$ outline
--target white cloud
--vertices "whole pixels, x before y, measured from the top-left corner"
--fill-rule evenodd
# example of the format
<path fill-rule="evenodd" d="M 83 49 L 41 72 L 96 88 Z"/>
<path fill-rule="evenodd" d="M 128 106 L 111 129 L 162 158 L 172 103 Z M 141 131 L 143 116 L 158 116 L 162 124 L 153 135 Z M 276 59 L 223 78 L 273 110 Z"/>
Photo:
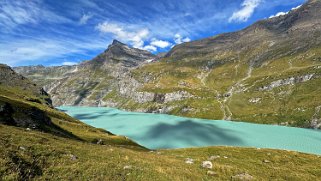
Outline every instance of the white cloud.
<path fill-rule="evenodd" d="M 291 9 L 292 11 L 295 10 L 299 9 L 302 5 L 300 5 Z"/>
<path fill-rule="evenodd" d="M 232 14 L 233 15 L 229 18 L 229 22 L 234 22 L 232 21 L 241 22 L 245 22 L 251 17 L 254 12 L 254 11 L 259 5 L 262 1 L 263 0 L 244 0 L 242 4 L 242 8 Z"/>
<path fill-rule="evenodd" d="M 90 14 L 82 14 L 84 15 L 80 18 L 79 23 L 80 25 L 84 25 L 87 24 L 88 20 L 92 18 L 94 16 Z"/>
<path fill-rule="evenodd" d="M 176 35 L 175 33 L 174 40 L 176 44 L 180 44 L 185 42 L 189 42 L 192 40 L 188 37 L 183 37 L 179 34 L 177 33 Z"/>
<path fill-rule="evenodd" d="M 121 41 L 128 43 L 130 43 L 133 47 L 143 49 L 144 47 L 144 40 L 146 40 L 149 35 L 149 30 L 147 29 L 146 28 L 135 31 L 129 31 L 124 29 L 120 24 L 104 22 L 99 24 L 94 28 L 103 33 L 109 33 L 113 34 L 113 36 Z"/>
<path fill-rule="evenodd" d="M 163 48 L 169 47 L 171 44 L 170 42 L 162 40 L 154 39 L 152 39 L 152 42 L 150 44 L 156 47 Z"/>
<path fill-rule="evenodd" d="M 148 51 L 155 52 L 157 49 L 158 48 L 152 45 L 146 45 L 148 46 L 144 46 L 143 49 Z"/>
<path fill-rule="evenodd" d="M 272 15 L 268 18 L 272 18 L 286 15 L 287 14 L 291 11 L 293 11 L 298 9 L 303 5 L 299 5 L 299 6 L 292 8 L 290 11 L 286 12 L 278 12 L 277 14 L 273 15 Z"/>
<path fill-rule="evenodd" d="M 79 64 L 77 62 L 73 62 L 67 61 L 65 62 L 63 62 L 62 65 L 70 66 Z"/>
<path fill-rule="evenodd" d="M 273 15 L 272 15 L 268 18 L 272 18 L 286 15 L 287 14 L 289 13 L 287 12 L 278 12 L 277 14 Z"/>

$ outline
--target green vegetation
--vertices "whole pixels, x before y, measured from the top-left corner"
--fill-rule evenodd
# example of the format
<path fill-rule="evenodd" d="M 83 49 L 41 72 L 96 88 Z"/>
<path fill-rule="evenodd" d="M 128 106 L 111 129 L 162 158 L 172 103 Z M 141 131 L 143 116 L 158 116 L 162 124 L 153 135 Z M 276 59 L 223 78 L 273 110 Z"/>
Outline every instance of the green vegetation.
<path fill-rule="evenodd" d="M 177 91 L 187 91 L 197 98 L 176 101 L 162 105 L 166 107 L 171 106 L 176 108 L 169 113 L 174 115 L 212 119 L 222 119 L 228 108 L 231 113 L 231 119 L 237 121 L 243 121 L 267 124 L 278 124 L 302 127 L 310 127 L 313 115 L 317 113 L 317 118 L 320 118 L 319 113 L 314 110 L 321 105 L 321 100 L 318 92 L 320 92 L 321 63 L 318 58 L 321 56 L 321 48 L 313 48 L 305 52 L 284 56 L 267 61 L 259 67 L 254 67 L 249 73 L 249 64 L 246 63 L 253 53 L 240 55 L 240 60 L 228 63 L 214 65 L 211 69 L 203 69 L 204 61 L 208 55 L 186 57 L 179 60 L 171 61 L 165 59 L 160 62 L 147 65 L 133 71 L 134 76 L 138 81 L 142 77 L 149 76 L 152 81 L 145 83 L 141 91 L 160 93 L 169 93 Z M 272 82 L 305 76 L 313 74 L 312 80 L 281 85 L 271 89 L 263 90 L 259 89 L 265 86 L 269 86 Z M 225 94 L 232 89 L 234 94 L 225 98 Z M 190 67 L 191 61 L 196 66 Z M 189 108 L 187 112 L 183 110 Z M 215 59 L 219 59 L 217 55 Z"/>
<path fill-rule="evenodd" d="M 14 180 L 18 179 L 25 180 L 29 179 L 50 180 L 144 180 L 230 180 L 232 176 L 244 173 L 251 175 L 256 180 L 265 180 L 269 179 L 284 180 L 316 180 L 321 177 L 321 169 L 317 166 L 321 160 L 319 156 L 304 154 L 293 152 L 264 149 L 224 147 L 216 147 L 172 150 L 158 150 L 153 152 L 135 147 L 130 147 L 126 145 L 118 146 L 109 145 L 109 141 L 104 145 L 99 145 L 81 141 L 74 140 L 36 131 L 28 131 L 26 129 L 0 125 L 0 134 L 2 135 L 0 139 L 0 166 L 0 176 L 2 180 Z M 200 166 L 202 161 L 209 160 L 209 157 L 217 155 L 221 157 L 211 161 L 214 164 L 212 169 L 205 169 Z M 186 158 L 192 158 L 195 162 L 191 164 L 185 163 Z M 215 172 L 214 176 L 206 174 L 208 170 Z"/>

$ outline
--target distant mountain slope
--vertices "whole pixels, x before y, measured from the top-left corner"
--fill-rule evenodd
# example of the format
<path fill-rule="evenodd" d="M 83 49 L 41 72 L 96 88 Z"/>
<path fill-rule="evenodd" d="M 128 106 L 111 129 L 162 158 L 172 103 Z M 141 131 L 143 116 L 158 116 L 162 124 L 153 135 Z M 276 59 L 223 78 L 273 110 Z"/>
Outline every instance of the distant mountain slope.
<path fill-rule="evenodd" d="M 54 105 L 80 105 L 116 107 L 128 110 L 174 114 L 182 116 L 212 119 L 221 119 L 270 124 L 278 124 L 314 128 L 321 128 L 321 97 L 319 96 L 321 79 L 321 1 L 311 0 L 301 7 L 285 15 L 260 21 L 245 29 L 237 32 L 224 34 L 175 46 L 165 57 L 156 62 L 142 63 L 155 57 L 139 50 L 130 48 L 116 41 L 105 52 L 94 59 L 75 66 L 73 71 L 67 70 L 68 74 L 59 79 L 51 79 L 59 76 L 58 69 L 54 76 L 47 76 L 39 72 L 29 73 L 20 68 L 15 69 L 24 75 L 33 79 L 37 75 L 42 75 L 44 79 L 34 81 L 45 82 L 45 88 L 52 96 Z M 57 68 L 46 68 L 54 72 Z"/>

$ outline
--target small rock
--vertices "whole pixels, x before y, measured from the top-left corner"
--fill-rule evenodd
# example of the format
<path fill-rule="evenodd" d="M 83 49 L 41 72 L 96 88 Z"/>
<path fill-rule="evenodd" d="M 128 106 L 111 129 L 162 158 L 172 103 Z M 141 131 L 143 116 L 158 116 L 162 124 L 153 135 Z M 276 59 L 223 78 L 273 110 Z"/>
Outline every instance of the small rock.
<path fill-rule="evenodd" d="M 30 128 L 26 128 L 26 131 L 31 131 L 31 129 Z"/>
<path fill-rule="evenodd" d="M 98 145 L 103 145 L 104 144 L 102 139 L 99 139 L 97 142 Z"/>
<path fill-rule="evenodd" d="M 237 180 L 248 181 L 253 179 L 253 176 L 252 176 L 247 173 L 241 173 L 243 174 L 239 174 L 231 177 L 233 181 L 234 180 Z"/>
<path fill-rule="evenodd" d="M 211 161 L 203 161 L 201 165 L 203 168 L 212 169 L 213 165 Z"/>
<path fill-rule="evenodd" d="M 207 171 L 207 175 L 212 176 L 216 176 L 218 174 L 216 172 L 212 171 Z"/>
<path fill-rule="evenodd" d="M 220 156 L 218 155 L 214 156 L 209 157 L 209 160 L 214 160 L 220 158 Z"/>
<path fill-rule="evenodd" d="M 185 163 L 189 164 L 193 164 L 194 162 L 194 160 L 190 158 L 187 158 L 185 161 Z"/>
<path fill-rule="evenodd" d="M 265 159 L 265 160 L 262 161 L 265 163 L 270 163 L 270 161 Z"/>
<path fill-rule="evenodd" d="M 225 156 L 223 157 L 226 159 L 229 157 Z"/>
<path fill-rule="evenodd" d="M 78 157 L 74 155 L 71 154 L 70 157 L 71 160 L 74 161 L 78 159 Z"/>
<path fill-rule="evenodd" d="M 123 167 L 124 170 L 128 169 L 132 169 L 132 166 L 131 165 L 127 165 Z"/>
<path fill-rule="evenodd" d="M 20 145 L 19 149 L 25 151 L 27 149 L 25 147 L 21 146 Z"/>

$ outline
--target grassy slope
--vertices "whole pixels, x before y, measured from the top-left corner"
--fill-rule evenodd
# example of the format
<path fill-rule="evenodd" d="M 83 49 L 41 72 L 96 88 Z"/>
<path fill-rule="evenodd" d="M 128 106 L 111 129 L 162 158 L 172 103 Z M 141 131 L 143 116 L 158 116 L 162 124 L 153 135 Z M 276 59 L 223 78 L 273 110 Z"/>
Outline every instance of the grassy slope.
<path fill-rule="evenodd" d="M 178 61 L 167 61 L 151 64 L 135 70 L 133 74 L 138 79 L 147 75 L 154 77 L 155 80 L 145 84 L 143 90 L 149 92 L 155 92 L 166 93 L 181 90 L 185 90 L 198 97 L 191 99 L 169 103 L 168 105 L 176 107 L 171 113 L 176 115 L 212 119 L 223 119 L 223 111 L 220 106 L 220 102 L 229 108 L 232 113 L 232 120 L 239 121 L 245 121 L 258 123 L 279 124 L 287 124 L 293 126 L 307 127 L 311 119 L 315 112 L 315 108 L 321 105 L 321 100 L 319 95 L 320 89 L 321 62 L 317 59 L 321 56 L 321 48 L 315 48 L 303 53 L 300 53 L 268 61 L 260 67 L 255 67 L 252 72 L 250 77 L 241 82 L 246 77 L 249 65 L 236 61 L 215 66 L 213 69 L 207 70 L 202 69 L 204 57 L 188 59 L 188 58 Z M 259 91 L 260 87 L 268 85 L 272 82 L 278 80 L 307 75 L 310 74 L 316 74 L 314 79 L 306 82 L 298 83 L 294 85 L 286 85 L 275 88 L 271 90 Z M 234 94 L 224 104 L 223 95 L 233 86 L 239 82 L 241 86 L 236 87 Z M 123 106 L 127 109 L 135 110 L 137 106 L 143 107 L 147 105 L 133 105 L 135 106 Z M 248 101 L 253 98 L 261 98 L 260 102 L 256 104 Z M 181 111 L 184 107 L 188 107 L 191 111 L 185 112 Z M 190 67 L 192 61 L 195 65 Z M 185 85 L 180 83 L 185 81 Z M 241 90 L 245 87 L 246 91 Z"/>
<path fill-rule="evenodd" d="M 106 145 L 98 145 L 54 136 L 50 134 L 13 127 L 0 125 L 0 132 L 1 136 L 0 141 L 0 177 L 4 180 L 10 180 L 32 178 L 44 180 L 48 179 L 61 180 L 174 180 L 229 180 L 232 176 L 243 173 L 247 173 L 253 176 L 257 180 L 316 180 L 321 177 L 321 171 L 320 167 L 315 167 L 320 164 L 321 158 L 317 156 L 292 152 L 263 149 L 259 150 L 250 148 L 217 147 L 171 150 L 160 150 L 151 152 L 146 150 L 129 149 L 125 147 Z M 206 175 L 208 170 L 200 167 L 201 162 L 206 160 L 212 155 L 219 155 L 222 157 L 211 162 L 214 164 L 212 170 L 218 174 L 215 176 Z M 191 158 L 195 160 L 194 164 L 185 164 L 185 158 Z M 78 158 L 74 160 L 71 158 L 72 154 Z M 130 166 L 130 169 L 124 169 L 125 166 Z"/>

